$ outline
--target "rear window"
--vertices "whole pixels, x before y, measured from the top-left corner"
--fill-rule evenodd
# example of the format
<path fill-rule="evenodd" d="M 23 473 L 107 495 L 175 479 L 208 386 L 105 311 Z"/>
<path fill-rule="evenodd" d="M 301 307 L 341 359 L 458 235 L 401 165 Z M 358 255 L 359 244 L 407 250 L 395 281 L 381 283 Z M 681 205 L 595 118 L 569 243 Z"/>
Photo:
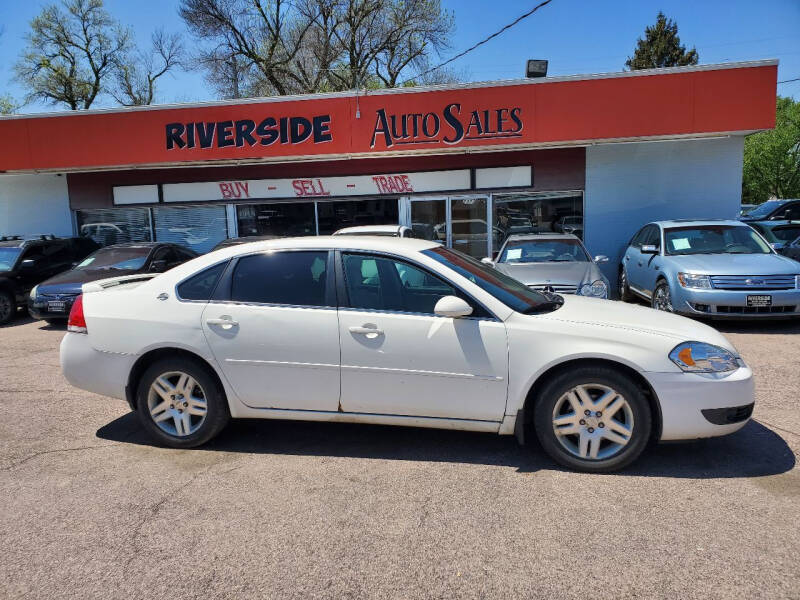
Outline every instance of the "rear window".
<path fill-rule="evenodd" d="M 231 301 L 238 302 L 291 305 L 300 306 L 325 306 L 328 251 L 298 251 L 296 252 L 273 252 L 248 256 L 239 259 L 233 275 L 231 290 Z"/>
<path fill-rule="evenodd" d="M 204 270 L 188 279 L 178 286 L 178 294 L 182 300 L 210 300 L 219 279 L 228 262 L 224 262 Z"/>

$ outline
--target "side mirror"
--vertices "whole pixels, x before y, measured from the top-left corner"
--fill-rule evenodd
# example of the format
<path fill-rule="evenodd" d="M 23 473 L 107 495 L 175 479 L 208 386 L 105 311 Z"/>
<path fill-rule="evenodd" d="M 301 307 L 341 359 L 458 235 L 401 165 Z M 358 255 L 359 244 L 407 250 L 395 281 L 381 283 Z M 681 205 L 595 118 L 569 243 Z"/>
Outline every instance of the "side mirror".
<path fill-rule="evenodd" d="M 489 257 L 485 257 L 481 259 L 481 262 L 488 265 L 493 267 L 494 265 L 494 261 Z"/>
<path fill-rule="evenodd" d="M 167 264 L 167 260 L 155 260 L 151 262 L 150 271 L 153 272 L 162 272 L 166 270 Z"/>
<path fill-rule="evenodd" d="M 455 296 L 444 296 L 436 304 L 434 308 L 434 313 L 439 316 L 455 318 L 469 316 L 473 310 L 471 306 L 464 300 Z"/>
<path fill-rule="evenodd" d="M 641 252 L 645 254 L 657 254 L 659 253 L 659 249 L 657 246 L 653 245 L 644 245 L 642 246 L 641 247 Z"/>
<path fill-rule="evenodd" d="M 35 267 L 36 263 L 35 259 L 24 259 L 20 264 L 21 269 L 27 270 Z"/>
<path fill-rule="evenodd" d="M 600 263 L 604 263 L 609 262 L 609 257 L 605 255 L 598 255 L 594 257 L 594 262 L 599 264 Z"/>

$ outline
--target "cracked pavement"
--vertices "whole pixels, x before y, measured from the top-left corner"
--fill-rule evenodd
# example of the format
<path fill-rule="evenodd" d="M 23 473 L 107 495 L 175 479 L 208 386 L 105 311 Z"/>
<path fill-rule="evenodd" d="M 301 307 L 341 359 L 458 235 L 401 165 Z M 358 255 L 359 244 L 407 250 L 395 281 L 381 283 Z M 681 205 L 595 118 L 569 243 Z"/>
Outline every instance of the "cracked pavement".
<path fill-rule="evenodd" d="M 233 422 L 220 438 L 204 449 L 181 451 L 152 447 L 124 403 L 72 389 L 60 374 L 57 348 L 64 331 L 22 318 L 0 332 L 0 598 L 378 598 L 531 597 L 797 598 L 800 575 L 800 470 L 796 465 L 800 444 L 800 323 L 719 325 L 757 373 L 755 421 L 729 438 L 653 447 L 632 468 L 614 475 L 582 475 L 559 470 L 537 450 L 520 449 L 512 438 L 483 434 L 356 425 L 266 421 Z"/>

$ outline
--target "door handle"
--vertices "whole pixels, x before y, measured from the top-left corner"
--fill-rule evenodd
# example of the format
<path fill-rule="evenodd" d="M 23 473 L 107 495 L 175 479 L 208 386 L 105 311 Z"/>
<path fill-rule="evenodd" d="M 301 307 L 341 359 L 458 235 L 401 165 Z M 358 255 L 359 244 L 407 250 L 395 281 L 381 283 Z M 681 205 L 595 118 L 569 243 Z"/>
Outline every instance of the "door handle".
<path fill-rule="evenodd" d="M 363 327 L 354 326 L 349 328 L 349 331 L 354 334 L 375 335 L 382 335 L 385 333 L 381 330 L 373 327 Z"/>
<path fill-rule="evenodd" d="M 640 262 L 638 262 L 638 266 L 641 266 L 639 267 L 643 266 L 643 264 L 640 260 Z"/>
<path fill-rule="evenodd" d="M 216 325 L 220 326 L 224 329 L 229 329 L 238 326 L 238 322 L 227 316 L 224 316 L 220 318 L 211 318 L 206 320 L 207 325 Z"/>

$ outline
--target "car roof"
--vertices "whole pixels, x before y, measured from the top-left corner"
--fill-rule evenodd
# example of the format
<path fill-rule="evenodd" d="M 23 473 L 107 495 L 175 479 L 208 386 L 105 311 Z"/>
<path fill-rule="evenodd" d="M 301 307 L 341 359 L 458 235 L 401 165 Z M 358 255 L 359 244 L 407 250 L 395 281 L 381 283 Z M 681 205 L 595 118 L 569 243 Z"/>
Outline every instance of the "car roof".
<path fill-rule="evenodd" d="M 222 248 L 209 253 L 203 256 L 220 259 L 250 252 L 290 249 L 341 249 L 345 250 L 382 251 L 390 252 L 395 251 L 421 251 L 441 247 L 441 244 L 423 239 L 380 236 L 310 236 L 257 241 Z"/>
<path fill-rule="evenodd" d="M 580 240 L 577 236 L 573 234 L 550 232 L 546 232 L 542 233 L 535 233 L 513 234 L 507 238 L 507 241 L 533 240 L 554 239 L 563 239 Z"/>
<path fill-rule="evenodd" d="M 747 226 L 747 224 L 739 220 L 713 219 L 700 220 L 688 219 L 676 219 L 672 220 L 654 221 L 650 223 L 661 226 L 662 228 L 673 227 L 702 226 L 724 225 L 733 226 Z"/>
<path fill-rule="evenodd" d="M 115 244 L 103 247 L 103 249 L 133 248 L 151 249 L 157 246 L 177 246 L 179 245 L 169 242 L 127 242 L 123 243 Z"/>
<path fill-rule="evenodd" d="M 393 233 L 398 232 L 405 227 L 401 225 L 364 225 L 360 226 L 353 226 L 340 229 L 333 234 L 336 235 L 345 235 L 349 233 L 362 233 L 366 232 L 387 233 Z"/>

